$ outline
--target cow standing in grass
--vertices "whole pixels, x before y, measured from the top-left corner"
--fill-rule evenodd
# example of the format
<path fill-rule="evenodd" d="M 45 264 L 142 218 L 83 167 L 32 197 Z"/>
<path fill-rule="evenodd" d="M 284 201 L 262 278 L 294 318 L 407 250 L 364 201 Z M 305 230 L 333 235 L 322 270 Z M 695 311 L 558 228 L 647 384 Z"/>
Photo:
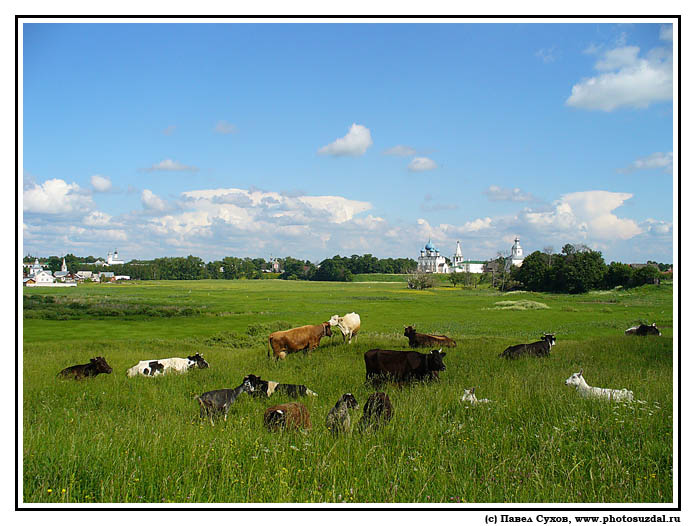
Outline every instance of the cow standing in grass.
<path fill-rule="evenodd" d="M 90 358 L 90 363 L 86 364 L 76 365 L 68 367 L 59 372 L 58 375 L 63 378 L 72 378 L 78 380 L 89 377 L 94 377 L 101 373 L 108 374 L 112 373 L 112 369 L 103 357 Z"/>
<path fill-rule="evenodd" d="M 268 341 L 268 350 L 267 354 L 270 359 L 271 349 L 276 359 L 285 359 L 287 354 L 302 351 L 311 351 L 318 347 L 322 336 L 332 336 L 329 322 L 324 322 L 319 325 L 308 325 L 287 330 L 277 331 L 270 334 Z"/>
<path fill-rule="evenodd" d="M 352 343 L 352 339 L 359 332 L 361 323 L 360 316 L 354 312 L 352 312 L 340 317 L 337 315 L 333 315 L 328 322 L 332 328 L 337 325 L 342 334 L 344 345 L 347 337 L 348 337 L 348 344 Z"/>
<path fill-rule="evenodd" d="M 433 350 L 427 354 L 420 353 L 416 351 L 401 351 L 393 350 L 373 349 L 365 352 L 364 357 L 366 369 L 366 382 L 375 381 L 383 378 L 399 382 L 415 380 L 439 379 L 439 372 L 446 369 L 443 360 L 446 355 L 441 349 Z"/>

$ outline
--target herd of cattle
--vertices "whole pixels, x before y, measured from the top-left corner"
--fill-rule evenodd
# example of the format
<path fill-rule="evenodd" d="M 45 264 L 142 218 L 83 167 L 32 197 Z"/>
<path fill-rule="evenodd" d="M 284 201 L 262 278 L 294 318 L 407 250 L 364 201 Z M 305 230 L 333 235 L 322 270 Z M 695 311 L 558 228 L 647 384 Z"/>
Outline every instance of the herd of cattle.
<path fill-rule="evenodd" d="M 403 330 L 411 348 L 440 347 L 427 353 L 400 350 L 372 349 L 364 353 L 367 384 L 376 385 L 383 381 L 401 382 L 438 380 L 440 372 L 445 371 L 443 347 L 456 347 L 456 342 L 444 335 L 418 333 L 412 325 Z M 253 374 L 245 375 L 241 384 L 235 388 L 209 391 L 195 397 L 199 404 L 201 418 L 209 418 L 212 426 L 216 415 L 223 415 L 226 422 L 230 407 L 243 392 L 253 397 L 268 398 L 279 392 L 292 398 L 319 395 L 303 385 L 285 384 L 264 379 Z M 336 315 L 319 325 L 309 325 L 271 333 L 268 339 L 268 357 L 272 351 L 276 360 L 283 359 L 290 353 L 315 350 L 323 336 L 332 336 L 331 327 L 337 327 L 350 345 L 360 329 L 360 316 L 353 312 L 341 317 Z M 193 368 L 206 369 L 209 365 L 200 353 L 184 358 L 175 358 L 144 360 L 126 370 L 127 377 L 143 376 L 152 377 L 174 372 L 185 372 Z M 264 425 L 270 430 L 285 429 L 311 429 L 310 413 L 301 402 L 289 402 L 268 407 L 263 414 Z M 393 408 L 390 398 L 383 392 L 375 392 L 369 396 L 363 407 L 362 416 L 357 425 L 359 431 L 379 428 L 392 418 Z M 351 411 L 360 406 L 352 393 L 344 393 L 325 418 L 326 427 L 334 434 L 352 431 Z M 616 401 L 633 401 L 633 392 L 626 389 L 609 389 L 589 386 L 584 378 L 582 370 L 567 379 L 564 384 L 574 387 L 581 396 Z M 556 341 L 555 334 L 544 334 L 539 341 L 509 346 L 497 356 L 512 359 L 524 356 L 548 357 Z M 89 363 L 67 367 L 58 373 L 60 377 L 79 379 L 112 373 L 112 369 L 103 357 L 94 357 Z M 631 327 L 625 331 L 625 335 L 662 335 L 654 324 Z M 462 401 L 474 405 L 491 401 L 477 398 L 473 388 L 465 391 Z"/>

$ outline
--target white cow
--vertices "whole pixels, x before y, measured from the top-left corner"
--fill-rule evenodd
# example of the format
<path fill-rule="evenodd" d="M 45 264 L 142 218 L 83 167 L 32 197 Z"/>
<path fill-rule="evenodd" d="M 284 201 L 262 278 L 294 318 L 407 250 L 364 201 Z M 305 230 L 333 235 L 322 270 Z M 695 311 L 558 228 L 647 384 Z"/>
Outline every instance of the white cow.
<path fill-rule="evenodd" d="M 600 398 L 612 401 L 633 401 L 634 396 L 632 391 L 625 389 L 614 389 L 594 387 L 588 385 L 583 376 L 583 371 L 582 368 L 579 372 L 572 375 L 565 381 L 565 384 L 569 386 L 574 386 L 579 394 L 584 397 L 591 398 Z"/>
<path fill-rule="evenodd" d="M 145 376 L 157 376 L 171 371 L 180 372 L 185 372 L 189 369 L 194 367 L 203 368 L 209 367 L 209 365 L 198 352 L 195 355 L 184 358 L 175 358 L 144 360 L 127 370 L 127 376 L 132 377 L 140 375 Z"/>
<path fill-rule="evenodd" d="M 345 344 L 346 336 L 348 336 L 348 344 L 352 343 L 352 339 L 358 332 L 360 328 L 360 316 L 354 312 L 352 312 L 340 317 L 337 315 L 333 315 L 328 322 L 331 327 L 338 326 L 343 336 L 343 340 Z"/>

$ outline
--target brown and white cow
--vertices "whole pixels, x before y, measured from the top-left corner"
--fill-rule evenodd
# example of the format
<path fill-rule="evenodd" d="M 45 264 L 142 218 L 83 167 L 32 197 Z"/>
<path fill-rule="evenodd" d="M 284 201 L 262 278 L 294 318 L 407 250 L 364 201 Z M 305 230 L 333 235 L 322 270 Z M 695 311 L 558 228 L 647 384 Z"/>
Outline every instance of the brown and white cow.
<path fill-rule="evenodd" d="M 311 424 L 309 412 L 303 404 L 296 402 L 290 402 L 267 408 L 264 414 L 264 424 L 269 430 L 292 429 L 311 429 Z"/>
<path fill-rule="evenodd" d="M 275 359 L 285 359 L 287 354 L 302 351 L 311 351 L 319 346 L 319 342 L 323 336 L 331 336 L 330 324 L 326 321 L 319 325 L 307 325 L 287 330 L 274 332 L 269 335 L 268 344 L 268 358 L 272 349 Z"/>
<path fill-rule="evenodd" d="M 418 333 L 413 326 L 405 327 L 404 334 L 409 340 L 409 345 L 411 348 L 422 347 L 456 347 L 456 342 L 447 336 Z"/>

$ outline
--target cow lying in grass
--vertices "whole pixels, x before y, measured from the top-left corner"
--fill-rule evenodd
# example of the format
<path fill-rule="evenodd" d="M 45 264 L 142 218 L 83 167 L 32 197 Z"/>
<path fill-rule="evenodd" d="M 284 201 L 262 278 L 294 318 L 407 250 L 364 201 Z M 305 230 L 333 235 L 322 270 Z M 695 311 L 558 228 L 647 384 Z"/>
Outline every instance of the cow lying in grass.
<path fill-rule="evenodd" d="M 630 327 L 630 328 L 625 330 L 625 335 L 634 335 L 641 336 L 654 335 L 661 336 L 661 333 L 657 327 L 655 323 L 650 325 L 641 324 L 637 326 Z"/>
<path fill-rule="evenodd" d="M 290 403 L 281 404 L 267 408 L 264 414 L 264 424 L 270 431 L 285 429 L 285 430 L 298 429 L 311 429 L 311 424 L 309 412 L 303 404 L 296 402 L 288 402 Z"/>
<path fill-rule="evenodd" d="M 409 345 L 411 348 L 424 347 L 456 347 L 456 342 L 450 338 L 444 335 L 435 335 L 420 333 L 417 332 L 413 326 L 406 326 L 403 334 L 409 339 Z"/>
<path fill-rule="evenodd" d="M 527 344 L 521 344 L 510 346 L 503 351 L 499 356 L 509 359 L 519 358 L 523 356 L 546 357 L 550 355 L 551 347 L 555 345 L 555 341 L 556 339 L 554 334 L 544 334 L 539 341 Z"/>
<path fill-rule="evenodd" d="M 614 401 L 633 401 L 634 396 L 632 391 L 625 389 L 615 389 L 592 387 L 587 384 L 583 376 L 582 368 L 579 372 L 572 375 L 565 381 L 565 385 L 571 386 L 575 387 L 578 393 L 582 396 L 588 398 L 596 398 Z"/>
<path fill-rule="evenodd" d="M 233 389 L 222 389 L 205 392 L 196 398 L 200 405 L 200 417 L 203 418 L 206 414 L 210 419 L 211 425 L 214 425 L 213 418 L 214 414 L 223 413 L 225 422 L 227 419 L 227 415 L 231 406 L 235 401 L 239 395 L 245 392 L 250 393 L 254 392 L 254 388 L 249 381 L 244 381 L 241 385 Z"/>
<path fill-rule="evenodd" d="M 251 374 L 244 377 L 244 382 L 249 381 L 254 388 L 254 396 L 262 396 L 269 397 L 275 393 L 285 394 L 293 398 L 309 395 L 318 396 L 317 394 L 303 385 L 289 384 L 284 384 L 272 381 L 263 380 L 259 377 Z"/>
<path fill-rule="evenodd" d="M 175 358 L 144 360 L 127 370 L 127 377 L 133 377 L 139 375 L 153 377 L 173 371 L 178 372 L 185 372 L 192 368 L 208 368 L 209 364 L 203 358 L 201 354 L 197 353 L 186 358 Z"/>
<path fill-rule="evenodd" d="M 89 377 L 96 376 L 101 373 L 110 374 L 112 369 L 103 357 L 94 357 L 96 358 L 91 358 L 89 363 L 80 365 L 76 365 L 68 367 L 59 372 L 58 376 L 65 378 L 72 378 L 77 380 Z"/>
<path fill-rule="evenodd" d="M 337 402 L 333 408 L 329 412 L 326 419 L 326 425 L 330 432 L 335 435 L 339 433 L 350 433 L 352 427 L 351 424 L 350 409 L 354 409 L 358 408 L 358 403 L 354 396 L 350 393 L 345 393 Z"/>
<path fill-rule="evenodd" d="M 360 431 L 372 430 L 376 430 L 389 422 L 392 418 L 393 408 L 389 396 L 383 392 L 377 392 L 370 395 L 363 408 L 363 415 L 358 425 Z"/>
<path fill-rule="evenodd" d="M 276 359 L 285 359 L 287 354 L 302 351 L 311 351 L 318 347 L 322 336 L 332 336 L 329 322 L 324 322 L 319 325 L 307 325 L 287 330 L 274 332 L 269 335 L 267 356 L 268 354 L 269 359 L 271 350 Z"/>

